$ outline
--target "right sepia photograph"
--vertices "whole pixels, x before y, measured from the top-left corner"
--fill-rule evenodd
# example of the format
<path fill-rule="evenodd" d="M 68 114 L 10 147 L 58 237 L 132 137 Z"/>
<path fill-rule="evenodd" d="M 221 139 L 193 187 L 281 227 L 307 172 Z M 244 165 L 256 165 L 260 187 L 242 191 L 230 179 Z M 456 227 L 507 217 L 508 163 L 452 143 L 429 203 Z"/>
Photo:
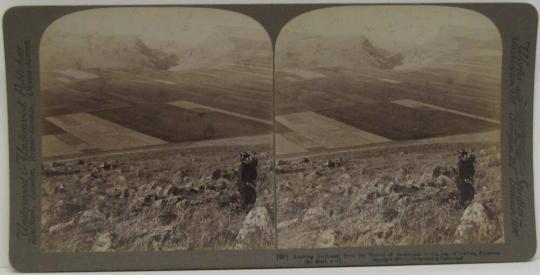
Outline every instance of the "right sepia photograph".
<path fill-rule="evenodd" d="M 487 17 L 466 9 L 438 6 L 347 6 L 318 9 L 295 17 L 281 30 L 275 47 L 275 134 L 278 249 L 447 244 L 483 244 L 504 243 L 500 150 L 501 82 L 502 42 L 497 28 Z"/>

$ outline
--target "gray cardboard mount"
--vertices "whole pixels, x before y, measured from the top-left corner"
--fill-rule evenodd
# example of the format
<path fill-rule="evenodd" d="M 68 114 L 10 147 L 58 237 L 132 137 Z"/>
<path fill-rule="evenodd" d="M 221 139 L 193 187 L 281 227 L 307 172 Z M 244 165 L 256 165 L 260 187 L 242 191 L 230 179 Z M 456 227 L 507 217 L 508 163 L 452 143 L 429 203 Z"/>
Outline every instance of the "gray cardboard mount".
<path fill-rule="evenodd" d="M 503 44 L 501 134 L 502 183 L 504 213 L 505 243 L 495 245 L 434 245 L 278 250 L 236 251 L 232 250 L 210 251 L 139 252 L 61 253 L 43 252 L 40 248 L 40 204 L 41 153 L 39 100 L 40 102 L 38 51 L 41 37 L 46 28 L 55 20 L 72 12 L 106 6 L 47 6 L 13 7 L 4 14 L 3 21 L 5 44 L 7 91 L 9 121 L 10 209 L 10 257 L 12 265 L 18 270 L 26 272 L 49 271 L 157 270 L 306 267 L 372 265 L 434 264 L 491 262 L 527 261 L 534 255 L 536 248 L 533 193 L 532 134 L 534 69 L 537 26 L 537 12 L 532 5 L 513 3 L 484 4 L 435 4 L 446 6 L 460 7 L 478 12 L 490 18 L 500 31 Z M 269 5 L 189 5 L 193 7 L 203 7 L 235 11 L 252 17 L 266 29 L 274 43 L 282 27 L 292 18 L 311 10 L 339 5 L 303 4 L 273 4 Z"/>

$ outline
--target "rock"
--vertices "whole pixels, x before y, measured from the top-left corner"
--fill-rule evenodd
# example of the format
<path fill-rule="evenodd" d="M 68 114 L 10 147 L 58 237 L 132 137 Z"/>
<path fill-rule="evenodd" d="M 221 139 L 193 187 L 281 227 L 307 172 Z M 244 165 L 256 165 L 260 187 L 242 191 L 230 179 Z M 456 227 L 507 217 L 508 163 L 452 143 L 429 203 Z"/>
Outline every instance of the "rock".
<path fill-rule="evenodd" d="M 91 173 L 88 173 L 86 174 L 80 178 L 79 182 L 82 184 L 89 184 L 92 180 L 96 179 L 96 177 L 95 175 Z"/>
<path fill-rule="evenodd" d="M 454 235 L 454 243 L 459 244 L 468 243 L 466 244 L 481 243 L 492 243 L 501 237 L 501 231 L 499 226 L 499 222 L 496 215 L 491 210 L 480 203 L 476 202 L 468 206 L 463 213 Z"/>
<path fill-rule="evenodd" d="M 439 187 L 446 186 L 453 184 L 455 182 L 452 179 L 447 176 L 443 175 L 439 175 L 434 182 L 434 185 Z"/>
<path fill-rule="evenodd" d="M 406 182 L 408 183 L 400 184 L 393 184 L 388 188 L 389 190 L 388 191 L 393 193 L 412 194 L 420 190 L 420 187 L 416 185 L 411 182 Z"/>
<path fill-rule="evenodd" d="M 273 226 L 272 220 L 268 210 L 264 207 L 259 206 L 251 210 L 247 215 L 236 237 L 237 244 L 235 248 L 240 249 L 267 248 L 272 246 L 274 237 Z"/>
<path fill-rule="evenodd" d="M 97 252 L 102 252 L 111 251 L 112 241 L 112 234 L 107 232 L 108 233 L 99 234 L 97 239 L 93 245 L 92 247 L 92 251 Z"/>
<path fill-rule="evenodd" d="M 343 164 L 343 160 L 340 158 L 341 159 L 334 160 L 330 160 L 326 161 L 324 165 L 327 167 L 332 168 L 339 167 Z"/>
<path fill-rule="evenodd" d="M 335 246 L 335 244 L 336 234 L 334 230 L 331 229 L 323 231 L 319 236 L 316 242 L 316 248 L 330 248 Z"/>
<path fill-rule="evenodd" d="M 82 214 L 79 219 L 79 224 L 84 225 L 92 225 L 96 223 L 101 220 L 104 220 L 105 216 L 104 214 L 99 211 L 95 209 L 91 209 L 84 212 Z"/>
<path fill-rule="evenodd" d="M 177 170 L 173 175 L 171 181 L 176 185 L 183 183 L 185 178 L 187 177 L 186 172 L 182 170 Z"/>
<path fill-rule="evenodd" d="M 307 222 L 307 221 L 320 220 L 320 218 L 324 217 L 327 215 L 325 210 L 320 206 L 316 206 L 318 207 L 309 208 L 309 209 L 305 211 L 303 216 L 302 221 Z"/>
<path fill-rule="evenodd" d="M 337 178 L 336 185 L 332 186 L 332 191 L 333 193 L 342 194 L 348 194 L 351 190 L 352 186 L 351 181 L 351 177 L 348 173 L 344 173 Z"/>
<path fill-rule="evenodd" d="M 289 220 L 288 220 L 278 223 L 277 228 L 279 230 L 284 230 L 288 228 L 290 226 L 298 222 L 298 218 L 293 219 Z"/>
<path fill-rule="evenodd" d="M 114 168 L 114 165 L 112 165 L 106 162 L 103 162 L 99 164 L 98 167 L 98 168 L 106 170 L 110 170 L 110 169 Z"/>
<path fill-rule="evenodd" d="M 230 185 L 228 180 L 224 178 L 219 178 L 215 183 L 209 186 L 209 189 L 213 189 L 219 191 L 227 189 L 229 185 Z"/>
<path fill-rule="evenodd" d="M 63 193 L 67 190 L 66 189 L 64 184 L 60 184 L 54 187 L 54 193 Z"/>
<path fill-rule="evenodd" d="M 315 171 L 313 171 L 305 176 L 305 180 L 309 182 L 315 181 L 314 180 L 319 178 L 322 174 L 317 170 Z"/>
<path fill-rule="evenodd" d="M 115 178 L 115 184 L 126 184 L 127 179 L 126 178 L 125 176 L 121 175 L 119 175 L 119 176 Z"/>
<path fill-rule="evenodd" d="M 74 221 L 72 220 L 69 221 L 64 223 L 60 223 L 52 226 L 48 230 L 51 235 L 65 230 L 66 229 L 67 229 L 74 225 Z"/>
<path fill-rule="evenodd" d="M 375 229 L 374 228 L 373 233 L 377 238 L 382 239 L 387 239 L 393 235 L 394 231 L 394 226 L 390 224 L 385 223 L 380 225 Z"/>
<path fill-rule="evenodd" d="M 453 167 L 447 166 L 441 166 L 437 165 L 433 170 L 432 175 L 432 179 L 436 179 L 437 178 L 441 175 L 448 176 L 446 177 L 451 177 L 455 176 L 455 170 Z"/>

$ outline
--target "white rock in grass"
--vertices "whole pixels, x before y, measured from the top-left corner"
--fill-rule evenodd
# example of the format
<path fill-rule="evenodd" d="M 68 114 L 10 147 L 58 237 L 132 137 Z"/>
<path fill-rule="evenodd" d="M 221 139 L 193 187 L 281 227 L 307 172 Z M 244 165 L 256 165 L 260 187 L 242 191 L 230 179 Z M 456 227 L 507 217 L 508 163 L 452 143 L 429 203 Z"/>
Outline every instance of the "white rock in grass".
<path fill-rule="evenodd" d="M 239 249 L 267 248 L 272 246 L 274 237 L 274 233 L 272 219 L 268 211 L 265 207 L 256 207 L 250 211 L 244 220 L 242 226 L 237 235 L 236 239 L 237 243 L 236 248 Z"/>
<path fill-rule="evenodd" d="M 107 232 L 108 233 L 99 234 L 97 239 L 93 245 L 92 247 L 92 251 L 97 252 L 102 252 L 111 251 L 112 241 L 112 234 Z"/>
<path fill-rule="evenodd" d="M 498 220 L 495 214 L 491 212 L 491 210 L 480 203 L 475 202 L 468 206 L 463 213 L 459 224 L 456 230 L 455 235 L 454 243 L 460 244 L 467 243 L 492 243 L 501 237 L 501 232 Z"/>
<path fill-rule="evenodd" d="M 319 235 L 316 246 L 318 248 L 330 248 L 335 246 L 335 241 L 336 235 L 335 231 L 330 229 L 323 232 Z"/>

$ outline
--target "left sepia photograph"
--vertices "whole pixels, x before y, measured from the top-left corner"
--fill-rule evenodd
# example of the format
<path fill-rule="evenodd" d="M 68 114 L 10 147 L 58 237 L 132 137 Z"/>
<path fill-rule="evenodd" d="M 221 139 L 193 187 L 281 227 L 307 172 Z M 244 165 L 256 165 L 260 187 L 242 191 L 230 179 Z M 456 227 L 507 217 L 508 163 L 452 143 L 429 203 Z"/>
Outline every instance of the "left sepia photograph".
<path fill-rule="evenodd" d="M 272 44 L 266 32 L 254 19 L 239 13 L 205 8 L 123 8 L 90 9 L 66 15 L 53 22 L 43 34 L 39 50 L 40 72 L 42 173 L 41 246 L 45 252 L 155 251 L 252 249 L 275 249 L 274 187 L 272 178 L 273 132 Z"/>

